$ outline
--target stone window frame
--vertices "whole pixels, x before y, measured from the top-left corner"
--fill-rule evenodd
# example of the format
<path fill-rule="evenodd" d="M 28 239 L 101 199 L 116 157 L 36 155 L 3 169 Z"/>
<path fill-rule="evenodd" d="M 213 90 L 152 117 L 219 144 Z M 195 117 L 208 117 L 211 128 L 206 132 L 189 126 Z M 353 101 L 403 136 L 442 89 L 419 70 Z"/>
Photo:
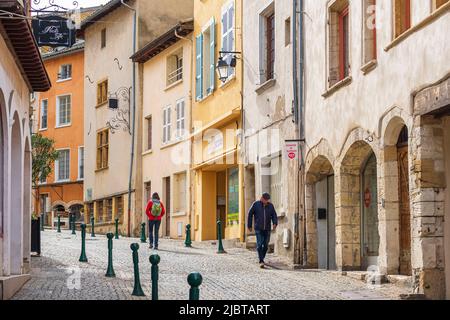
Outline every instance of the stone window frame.
<path fill-rule="evenodd" d="M 378 45 L 379 35 L 378 30 L 378 26 L 376 25 L 373 31 L 373 41 L 371 53 L 367 53 L 366 41 L 371 41 L 367 40 L 368 34 L 365 32 L 371 32 L 367 30 L 367 18 L 370 18 L 373 13 L 375 20 L 375 24 L 378 24 L 377 18 L 377 13 L 379 9 L 379 1 L 383 0 L 362 0 L 361 17 L 362 26 L 361 29 L 361 49 L 362 47 L 361 63 L 362 65 L 361 70 L 363 73 L 365 75 L 377 67 L 377 63 L 379 55 L 378 52 L 379 47 Z M 369 6 L 375 6 L 375 13 L 368 12 Z"/>

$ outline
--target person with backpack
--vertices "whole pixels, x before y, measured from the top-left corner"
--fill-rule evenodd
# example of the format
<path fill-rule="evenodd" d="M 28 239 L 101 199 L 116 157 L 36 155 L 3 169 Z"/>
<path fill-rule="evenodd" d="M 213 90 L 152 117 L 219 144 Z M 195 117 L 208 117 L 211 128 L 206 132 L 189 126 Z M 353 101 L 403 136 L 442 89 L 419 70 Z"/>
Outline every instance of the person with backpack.
<path fill-rule="evenodd" d="M 163 204 L 160 199 L 159 195 L 155 192 L 152 196 L 152 199 L 148 202 L 146 210 L 146 214 L 149 220 L 148 222 L 149 228 L 149 240 L 150 244 L 149 245 L 150 249 L 155 248 L 153 249 L 158 250 L 159 230 L 161 224 L 161 220 L 165 213 L 165 209 Z M 153 236 L 153 232 L 156 234 Z"/>

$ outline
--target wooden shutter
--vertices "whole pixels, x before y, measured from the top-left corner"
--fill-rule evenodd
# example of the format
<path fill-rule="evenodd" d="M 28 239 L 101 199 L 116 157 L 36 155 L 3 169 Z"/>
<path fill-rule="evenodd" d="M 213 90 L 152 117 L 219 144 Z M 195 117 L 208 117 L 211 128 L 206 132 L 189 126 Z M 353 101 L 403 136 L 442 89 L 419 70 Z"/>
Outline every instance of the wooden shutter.
<path fill-rule="evenodd" d="M 210 71 L 209 69 L 210 75 L 209 92 L 211 93 L 214 91 L 215 87 L 215 43 L 216 45 L 215 36 L 215 20 L 214 18 L 210 26 Z"/>
<path fill-rule="evenodd" d="M 197 100 L 201 100 L 203 96 L 203 42 L 203 36 L 201 33 L 196 39 L 196 98 Z"/>
<path fill-rule="evenodd" d="M 151 150 L 152 148 L 152 119 L 150 116 L 147 120 L 148 127 L 147 130 L 147 142 L 148 142 L 147 146 L 148 150 Z"/>

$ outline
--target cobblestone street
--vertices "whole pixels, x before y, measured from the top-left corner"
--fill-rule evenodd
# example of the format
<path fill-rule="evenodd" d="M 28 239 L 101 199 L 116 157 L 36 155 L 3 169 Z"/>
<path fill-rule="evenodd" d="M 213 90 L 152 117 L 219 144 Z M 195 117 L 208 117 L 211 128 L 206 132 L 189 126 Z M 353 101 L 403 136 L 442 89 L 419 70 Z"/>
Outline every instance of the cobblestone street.
<path fill-rule="evenodd" d="M 185 248 L 182 241 L 161 239 L 159 254 L 161 258 L 159 280 L 159 299 L 187 299 L 189 288 L 186 280 L 189 273 L 196 271 L 201 273 L 203 277 L 200 295 L 201 299 L 218 300 L 222 299 L 239 300 L 254 299 L 263 300 L 346 299 L 396 299 L 408 290 L 388 284 L 371 288 L 363 282 L 331 272 L 291 270 L 279 267 L 278 259 L 272 255 L 268 256 L 267 262 L 275 264 L 277 268 L 260 269 L 256 260 L 256 253 L 240 248 L 226 248 L 228 254 L 220 255 L 215 253 L 216 246 L 205 243 L 194 243 L 192 248 Z M 125 238 L 114 240 L 113 255 L 116 278 L 106 278 L 107 260 L 107 238 L 99 234 L 95 239 L 87 235 L 86 244 L 88 263 L 78 263 L 81 244 L 80 233 L 75 236 L 64 230 L 61 234 L 46 229 L 42 234 L 42 257 L 32 257 L 32 279 L 12 298 L 17 300 L 30 299 L 79 300 L 150 299 L 151 285 L 149 255 L 153 252 L 143 243 L 139 251 L 141 281 L 146 297 L 139 298 L 131 296 L 133 285 L 133 268 L 130 244 L 140 240 Z M 80 275 L 79 287 L 76 283 L 77 274 Z"/>

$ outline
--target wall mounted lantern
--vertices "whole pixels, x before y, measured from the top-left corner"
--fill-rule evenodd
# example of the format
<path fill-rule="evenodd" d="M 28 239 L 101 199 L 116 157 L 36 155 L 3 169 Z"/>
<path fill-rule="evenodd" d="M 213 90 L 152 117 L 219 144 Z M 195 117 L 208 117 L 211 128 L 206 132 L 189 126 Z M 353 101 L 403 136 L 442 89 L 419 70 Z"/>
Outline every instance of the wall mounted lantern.
<path fill-rule="evenodd" d="M 237 63 L 237 59 L 240 59 L 236 56 L 241 54 L 241 52 L 229 51 L 220 51 L 219 54 L 218 64 L 217 62 L 216 68 L 218 75 L 219 78 L 222 83 L 225 83 L 228 79 L 230 75 L 234 73 L 234 71 L 230 72 L 231 70 L 236 68 Z M 227 56 L 231 55 L 231 59 Z M 225 61 L 229 59 L 229 62 Z"/>

